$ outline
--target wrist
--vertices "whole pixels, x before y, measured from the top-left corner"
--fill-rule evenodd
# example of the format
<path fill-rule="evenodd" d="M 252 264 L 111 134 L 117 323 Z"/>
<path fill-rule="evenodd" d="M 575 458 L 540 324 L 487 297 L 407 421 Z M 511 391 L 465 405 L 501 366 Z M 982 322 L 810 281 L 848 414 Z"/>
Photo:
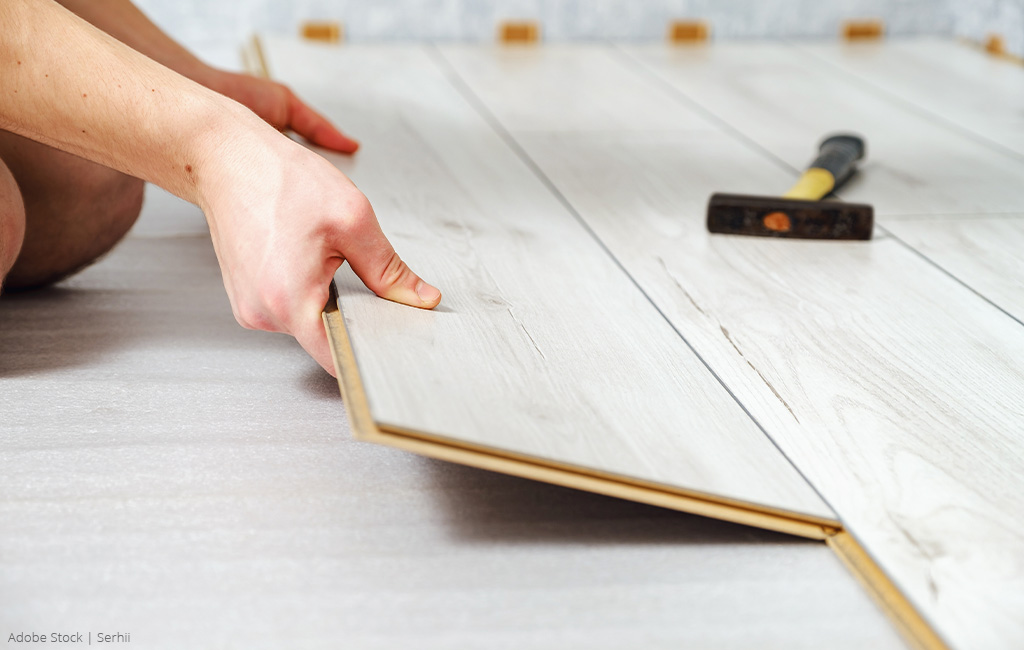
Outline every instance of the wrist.
<path fill-rule="evenodd" d="M 292 143 L 246 107 L 230 99 L 217 95 L 215 105 L 204 121 L 204 127 L 193 140 L 187 160 L 181 170 L 182 181 L 190 194 L 183 197 L 197 204 L 208 216 L 215 212 L 210 210 L 220 197 L 236 193 L 261 170 L 265 169 L 280 157 L 276 150 Z"/>

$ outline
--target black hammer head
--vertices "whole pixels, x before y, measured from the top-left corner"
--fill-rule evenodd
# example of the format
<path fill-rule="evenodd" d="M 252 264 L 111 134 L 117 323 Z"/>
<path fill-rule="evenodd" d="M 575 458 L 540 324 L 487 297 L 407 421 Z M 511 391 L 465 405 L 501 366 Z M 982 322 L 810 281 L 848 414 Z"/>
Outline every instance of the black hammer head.
<path fill-rule="evenodd" d="M 707 227 L 710 232 L 715 233 L 791 238 L 845 240 L 867 240 L 871 238 L 873 225 L 873 208 L 869 205 L 826 200 L 813 201 L 775 197 L 723 194 L 713 194 L 709 201 L 707 213 Z"/>

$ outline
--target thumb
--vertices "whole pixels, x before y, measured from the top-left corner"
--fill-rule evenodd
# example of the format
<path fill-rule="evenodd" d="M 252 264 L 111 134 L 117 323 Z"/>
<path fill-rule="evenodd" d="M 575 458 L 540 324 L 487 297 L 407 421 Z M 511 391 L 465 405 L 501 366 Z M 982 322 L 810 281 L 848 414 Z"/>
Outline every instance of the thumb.
<path fill-rule="evenodd" d="M 358 220 L 348 234 L 345 250 L 339 251 L 349 263 L 356 274 L 369 289 L 379 296 L 392 301 L 424 309 L 432 309 L 438 305 L 441 299 L 440 291 L 419 277 L 401 259 L 383 233 L 370 208 L 368 215 Z"/>

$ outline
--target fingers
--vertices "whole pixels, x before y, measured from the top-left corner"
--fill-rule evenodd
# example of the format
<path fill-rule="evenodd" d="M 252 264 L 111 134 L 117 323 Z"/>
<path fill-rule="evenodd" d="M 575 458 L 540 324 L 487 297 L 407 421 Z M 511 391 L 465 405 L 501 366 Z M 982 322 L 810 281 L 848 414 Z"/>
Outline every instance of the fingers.
<path fill-rule="evenodd" d="M 343 134 L 327 120 L 297 98 L 293 93 L 288 92 L 288 103 L 289 127 L 312 143 L 319 146 L 343 153 L 350 154 L 359 149 L 359 143 Z"/>
<path fill-rule="evenodd" d="M 292 334 L 309 355 L 323 367 L 332 376 L 337 377 L 337 373 L 335 368 L 322 317 L 323 306 L 311 303 L 302 310 L 298 322 L 293 323 Z M 325 304 L 327 291 L 325 286 L 324 297 Z"/>
<path fill-rule="evenodd" d="M 383 233 L 367 202 L 362 213 L 356 216 L 341 251 L 356 274 L 370 290 L 379 296 L 392 301 L 424 309 L 432 309 L 440 303 L 441 295 L 439 290 L 423 280 L 402 261 Z"/>

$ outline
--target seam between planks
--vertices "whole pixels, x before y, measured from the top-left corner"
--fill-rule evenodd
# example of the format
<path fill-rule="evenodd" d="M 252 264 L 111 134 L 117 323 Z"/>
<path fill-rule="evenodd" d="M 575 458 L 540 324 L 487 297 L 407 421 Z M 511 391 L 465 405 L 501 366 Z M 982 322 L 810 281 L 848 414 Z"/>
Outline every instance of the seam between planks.
<path fill-rule="evenodd" d="M 336 284 L 332 281 L 329 299 L 322 316 L 348 419 L 355 439 L 384 445 L 451 462 L 676 510 L 822 541 L 841 530 L 841 522 L 759 506 L 755 504 L 667 486 L 656 483 L 502 450 L 376 422 L 373 418 L 352 345 L 338 300 Z"/>
<path fill-rule="evenodd" d="M 807 56 L 818 65 L 833 72 L 838 72 L 863 89 L 896 106 L 925 119 L 940 127 L 969 139 L 992 150 L 1020 161 L 1024 161 L 1024 153 L 1004 145 L 955 121 L 916 102 L 884 88 L 871 81 L 867 78 L 825 58 L 792 41 L 786 40 L 785 45 Z"/>
<path fill-rule="evenodd" d="M 435 44 L 430 44 L 429 52 L 444 75 L 470 106 L 474 108 L 496 133 L 580 225 L 630 281 L 727 393 L 823 502 L 836 514 L 835 509 L 808 478 L 734 392 L 676 326 L 582 216 L 575 207 L 476 94 L 472 90 Z"/>
<path fill-rule="evenodd" d="M 332 281 L 330 297 L 322 315 L 347 415 L 356 437 L 436 457 L 549 482 L 674 508 L 662 498 L 645 498 L 627 488 L 638 487 L 622 483 L 617 487 L 628 489 L 613 492 L 584 480 L 595 477 L 580 476 L 584 481 L 550 480 L 558 476 L 543 476 L 544 467 L 538 465 L 539 473 L 508 472 L 507 461 L 517 461 L 482 451 L 461 449 L 402 432 L 381 430 L 373 418 L 338 301 L 336 284 Z M 734 513 L 744 509 L 701 499 L 669 494 L 656 496 L 686 497 L 689 507 L 676 509 L 824 540 L 893 621 L 899 630 L 915 647 L 927 650 L 944 650 L 948 647 L 870 555 L 845 529 L 839 520 L 840 529 L 794 518 L 783 528 L 746 521 L 737 521 Z M 469 96 L 460 91 L 472 106 L 474 98 L 479 104 L 474 107 L 606 252 L 736 402 L 817 494 L 817 489 L 782 450 L 761 424 L 660 309 L 551 181 L 466 85 Z M 252 42 L 254 56 L 245 59 L 250 72 L 269 79 L 269 72 L 259 39 L 254 35 Z M 446 75 L 457 89 L 462 81 L 434 45 L 437 57 L 454 76 Z M 793 168 L 756 143 L 737 132 L 742 139 L 788 169 Z M 776 516 L 748 508 L 748 514 Z M 803 532 L 792 531 L 791 524 L 797 524 Z M 730 126 L 712 115 L 715 120 L 733 130 Z"/>
<path fill-rule="evenodd" d="M 776 155 L 771 151 L 695 100 L 643 62 L 614 44 L 610 43 L 612 51 L 616 53 L 635 70 L 648 79 L 669 96 L 695 110 L 724 129 L 753 150 L 760 153 L 783 168 L 798 176 L 803 172 Z M 933 267 L 1018 324 L 1024 327 L 1024 322 L 962 279 L 917 248 L 908 243 L 876 220 L 875 227 L 898 244 Z M 830 195 L 841 199 L 841 194 L 834 193 Z"/>
<path fill-rule="evenodd" d="M 949 647 L 938 634 L 935 629 L 903 593 L 868 551 L 857 543 L 844 526 L 840 533 L 826 537 L 826 542 L 861 583 L 901 632 L 915 647 L 927 650 L 941 650 Z M 610 42 L 611 49 L 641 75 L 645 77 L 671 97 L 697 111 L 731 134 L 739 141 L 798 176 L 801 171 L 777 156 L 771 151 L 692 98 L 643 62 Z M 1018 323 L 1018 320 L 976 290 L 957 278 L 877 222 L 874 226 L 905 248 L 927 262 Z"/>
<path fill-rule="evenodd" d="M 818 540 L 826 543 L 908 642 L 919 650 L 948 650 L 948 646 L 869 554 L 840 523 L 839 528 L 749 507 L 737 506 L 661 489 L 656 485 L 632 484 L 610 475 L 602 476 L 574 472 L 572 467 L 540 463 L 529 457 L 504 456 L 487 448 L 452 445 L 427 435 L 379 425 L 373 419 L 354 353 L 337 297 L 336 285 L 332 281 L 329 301 L 322 315 L 348 418 L 355 439 L 384 445 L 442 460 L 615 497 Z"/>

